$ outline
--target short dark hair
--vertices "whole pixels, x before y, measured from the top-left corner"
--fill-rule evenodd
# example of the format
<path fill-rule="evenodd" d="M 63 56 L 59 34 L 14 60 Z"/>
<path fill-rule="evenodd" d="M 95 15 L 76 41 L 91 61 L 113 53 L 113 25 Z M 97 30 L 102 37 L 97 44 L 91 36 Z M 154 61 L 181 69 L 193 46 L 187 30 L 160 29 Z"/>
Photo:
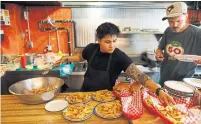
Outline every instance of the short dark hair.
<path fill-rule="evenodd" d="M 109 35 L 108 34 L 112 36 L 113 35 L 118 35 L 120 32 L 119 28 L 114 24 L 109 22 L 104 22 L 106 23 L 102 23 L 101 26 L 100 24 L 96 30 L 96 37 L 100 39 L 102 39 L 105 35 Z"/>

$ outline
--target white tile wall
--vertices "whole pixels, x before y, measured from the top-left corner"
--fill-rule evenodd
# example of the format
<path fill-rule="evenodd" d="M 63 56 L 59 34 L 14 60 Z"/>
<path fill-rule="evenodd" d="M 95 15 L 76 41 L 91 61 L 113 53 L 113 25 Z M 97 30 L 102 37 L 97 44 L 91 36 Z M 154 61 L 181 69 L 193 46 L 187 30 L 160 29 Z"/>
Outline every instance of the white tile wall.
<path fill-rule="evenodd" d="M 87 44 L 95 42 L 95 31 L 98 26 L 102 23 L 107 22 L 111 22 L 117 25 L 121 29 L 126 28 L 124 27 L 139 28 L 150 28 L 159 29 L 159 31 L 163 32 L 169 24 L 165 21 L 161 20 L 164 15 L 165 17 L 165 9 L 148 9 L 116 8 L 73 8 L 72 11 L 73 20 L 76 22 L 77 40 L 77 46 L 75 47 L 85 47 Z M 124 38 L 122 37 L 118 39 L 118 43 L 117 46 L 124 51 L 129 54 L 139 54 L 143 52 L 143 51 L 152 50 L 157 47 L 158 43 L 157 40 L 154 35 L 146 34 L 136 34 L 138 35 L 133 35 L 128 38 Z"/>

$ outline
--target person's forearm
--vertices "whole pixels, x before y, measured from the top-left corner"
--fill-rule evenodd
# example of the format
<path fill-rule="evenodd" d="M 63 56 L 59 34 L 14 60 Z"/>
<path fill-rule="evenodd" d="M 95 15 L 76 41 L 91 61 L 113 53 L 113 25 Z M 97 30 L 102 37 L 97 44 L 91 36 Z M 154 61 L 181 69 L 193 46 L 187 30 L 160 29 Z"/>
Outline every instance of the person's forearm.
<path fill-rule="evenodd" d="M 133 63 L 126 69 L 126 73 L 132 78 L 139 83 L 143 85 L 149 89 L 151 91 L 155 93 L 156 89 L 160 87 L 161 86 L 153 82 L 153 80 L 147 75 L 143 73 L 138 69 L 134 63 Z"/>
<path fill-rule="evenodd" d="M 151 91 L 155 93 L 156 93 L 156 89 L 162 87 L 160 85 L 156 83 L 151 79 L 147 80 L 145 83 L 145 87 L 146 87 Z"/>
<path fill-rule="evenodd" d="M 74 62 L 79 62 L 81 59 L 81 55 L 79 54 L 74 54 L 76 55 L 69 56 L 65 56 L 61 59 L 63 59 L 63 61 Z"/>

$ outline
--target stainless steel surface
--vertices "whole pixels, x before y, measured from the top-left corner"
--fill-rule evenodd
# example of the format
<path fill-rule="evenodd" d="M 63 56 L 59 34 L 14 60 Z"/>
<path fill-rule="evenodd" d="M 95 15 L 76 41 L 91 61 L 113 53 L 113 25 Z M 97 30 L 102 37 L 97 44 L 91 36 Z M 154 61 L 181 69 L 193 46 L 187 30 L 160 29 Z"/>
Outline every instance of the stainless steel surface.
<path fill-rule="evenodd" d="M 68 81 L 65 83 L 70 87 L 68 88 L 75 89 L 81 89 L 82 85 L 83 85 L 84 77 L 85 72 L 74 72 L 74 74 L 70 74 L 69 78 L 68 76 Z"/>
<path fill-rule="evenodd" d="M 58 78 L 54 77 L 38 77 L 36 78 L 32 78 L 24 80 L 17 82 L 9 87 L 9 92 L 12 94 L 17 96 L 23 103 L 28 104 L 39 104 L 44 103 L 51 100 L 52 99 L 60 92 L 60 89 L 61 87 L 64 83 L 63 79 Z M 48 92 L 45 92 L 41 94 L 33 94 L 32 91 L 33 87 L 35 89 L 46 88 L 49 87 L 55 87 L 57 88 Z"/>

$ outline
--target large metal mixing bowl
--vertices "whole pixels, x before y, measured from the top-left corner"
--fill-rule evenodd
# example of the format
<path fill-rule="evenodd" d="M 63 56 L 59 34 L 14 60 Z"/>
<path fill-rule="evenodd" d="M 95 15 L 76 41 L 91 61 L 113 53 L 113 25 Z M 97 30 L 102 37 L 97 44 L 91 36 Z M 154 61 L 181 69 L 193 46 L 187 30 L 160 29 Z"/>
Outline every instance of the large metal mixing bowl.
<path fill-rule="evenodd" d="M 61 87 L 64 83 L 63 79 L 58 78 L 54 77 L 39 77 L 35 78 L 32 78 L 20 81 L 13 84 L 9 87 L 9 92 L 12 94 L 17 96 L 23 103 L 28 104 L 37 104 L 44 103 L 51 100 L 52 99 L 60 92 Z M 31 90 L 36 89 L 46 88 L 48 87 L 56 87 L 56 89 L 39 94 L 36 94 Z"/>

